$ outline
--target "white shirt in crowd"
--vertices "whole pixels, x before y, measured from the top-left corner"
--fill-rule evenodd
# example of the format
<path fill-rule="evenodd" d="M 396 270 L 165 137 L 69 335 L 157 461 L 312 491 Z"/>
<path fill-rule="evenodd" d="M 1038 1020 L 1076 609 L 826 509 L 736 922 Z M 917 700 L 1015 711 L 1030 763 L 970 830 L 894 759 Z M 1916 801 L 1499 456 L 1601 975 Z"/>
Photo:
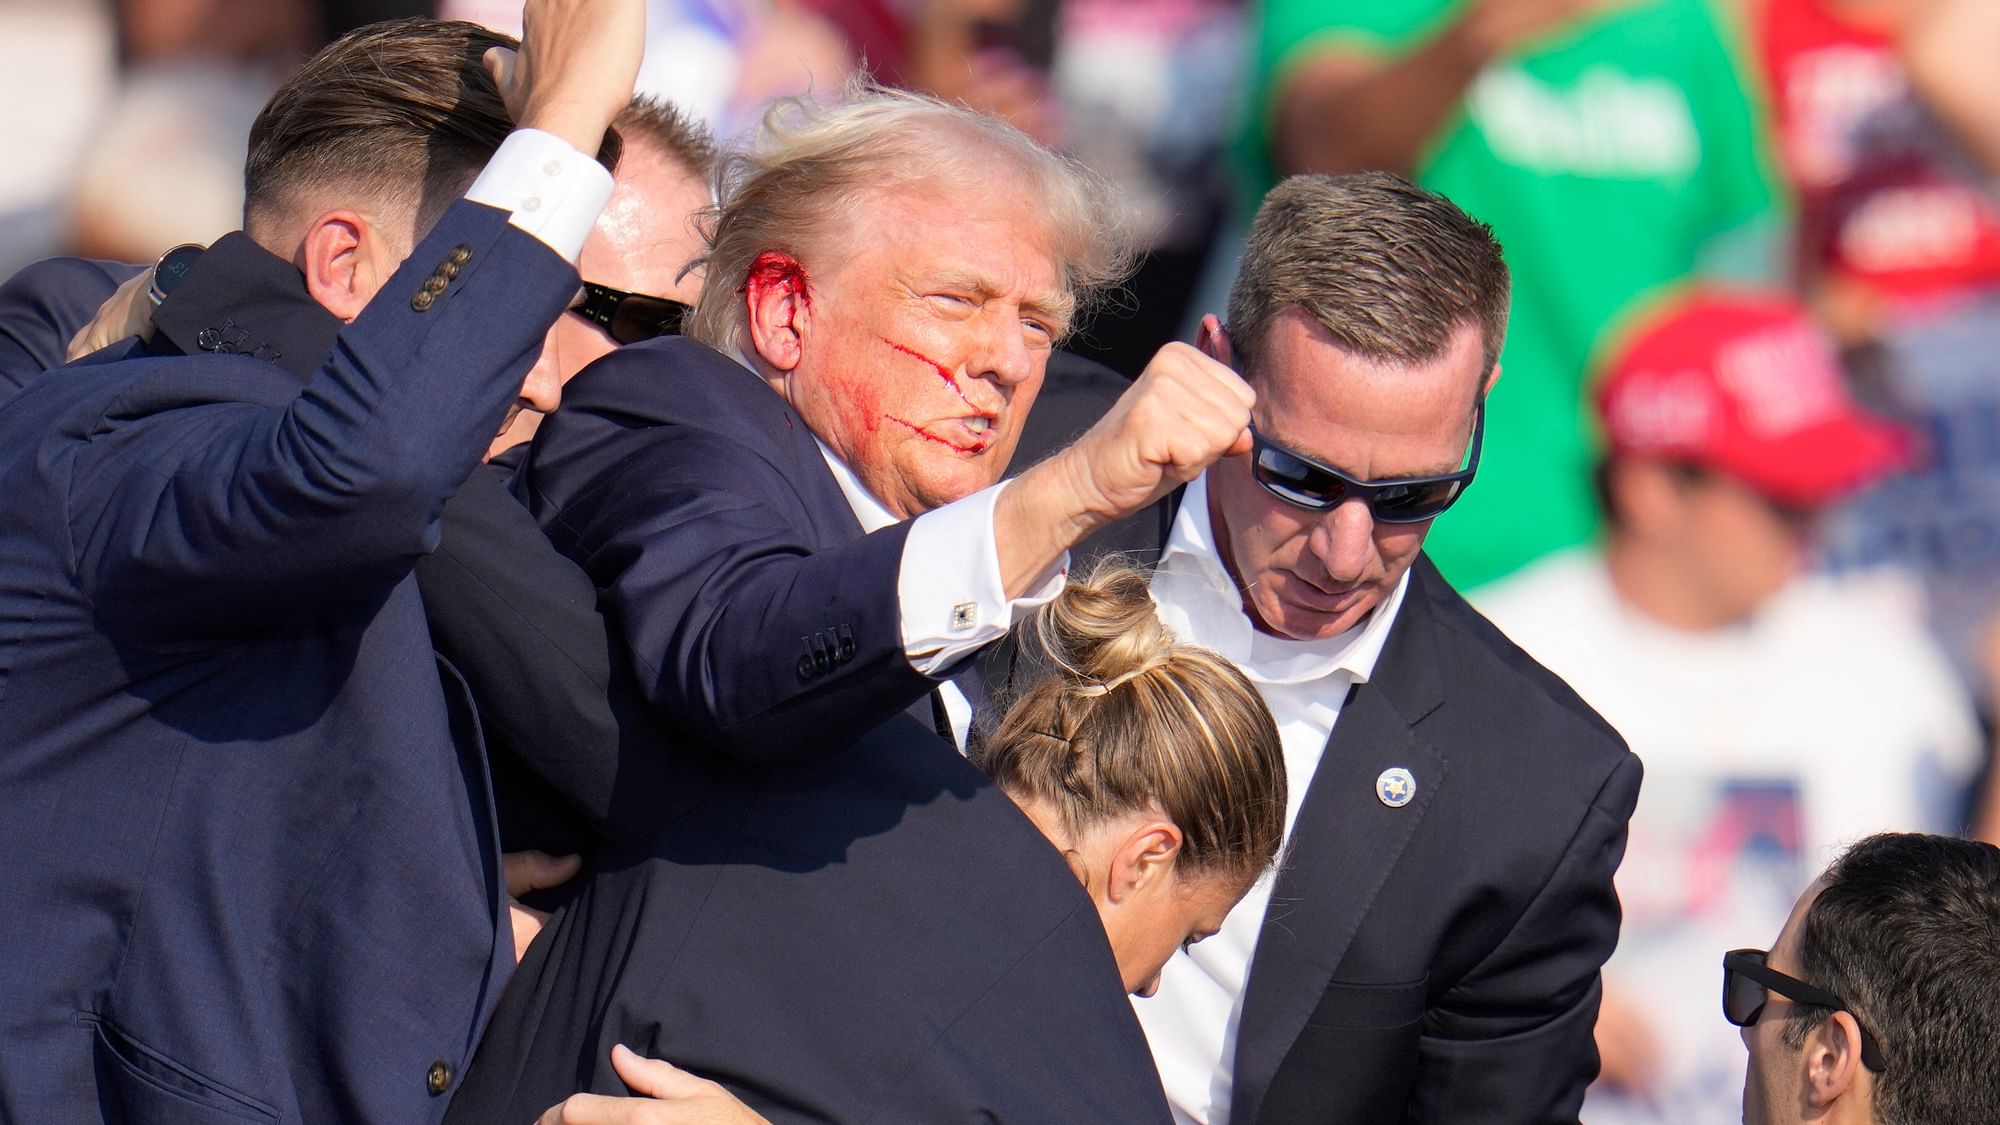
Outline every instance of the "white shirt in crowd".
<path fill-rule="evenodd" d="M 1350 687 L 1368 681 L 1406 594 L 1408 573 L 1364 623 L 1334 637 L 1303 643 L 1258 631 L 1243 608 L 1241 592 L 1221 562 L 1210 523 L 1205 476 L 1189 484 L 1150 588 L 1162 619 L 1178 640 L 1208 647 L 1233 661 L 1256 686 L 1275 717 L 1287 768 L 1286 842 Z M 1228 915 L 1220 931 L 1169 959 L 1155 997 L 1132 1000 L 1151 1046 L 1176 1121 L 1184 1125 L 1227 1125 L 1242 994 L 1276 876 L 1268 872 Z"/>
<path fill-rule="evenodd" d="M 1873 832 L 1891 830 L 1959 831 L 1961 803 L 1982 750 L 1978 728 L 1953 672 L 1921 626 L 1921 601 L 1896 575 L 1798 578 L 1746 623 L 1697 633 L 1652 620 L 1619 596 L 1601 554 L 1586 550 L 1557 555 L 1478 593 L 1477 604 L 1510 638 L 1568 683 L 1622 734 L 1645 765 L 1645 777 L 1617 884 L 1624 915 L 1619 945 L 1605 968 L 1605 1002 L 1635 1005 L 1660 1050 L 1656 1084 L 1640 1098 L 1595 1084 L 1582 1114 L 1595 1125 L 1702 1125 L 1738 1121 L 1745 1055 L 1736 1030 L 1722 1019 L 1716 1002 L 1721 954 L 1732 948 L 1769 946 L 1798 894 L 1842 846 Z"/>

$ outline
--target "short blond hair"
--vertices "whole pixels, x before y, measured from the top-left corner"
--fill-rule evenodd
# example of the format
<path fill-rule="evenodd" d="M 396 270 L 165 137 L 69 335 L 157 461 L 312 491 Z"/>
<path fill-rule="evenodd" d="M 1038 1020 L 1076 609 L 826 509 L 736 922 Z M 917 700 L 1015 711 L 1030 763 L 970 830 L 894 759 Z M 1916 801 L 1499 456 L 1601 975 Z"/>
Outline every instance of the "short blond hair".
<path fill-rule="evenodd" d="M 805 263 L 817 253 L 835 249 L 865 201 L 924 184 L 976 190 L 996 163 L 1009 166 L 1036 193 L 1072 308 L 1079 312 L 1128 275 L 1136 259 L 1128 212 L 1103 180 L 1073 160 L 1049 150 L 1000 119 L 922 94 L 885 88 L 863 78 L 848 84 L 840 101 L 824 105 L 805 98 L 780 99 L 767 111 L 751 139 L 723 153 L 716 171 L 717 210 L 708 218 L 704 284 L 685 332 L 724 352 L 735 349 L 747 321 L 743 293 L 758 257 L 776 251 Z"/>

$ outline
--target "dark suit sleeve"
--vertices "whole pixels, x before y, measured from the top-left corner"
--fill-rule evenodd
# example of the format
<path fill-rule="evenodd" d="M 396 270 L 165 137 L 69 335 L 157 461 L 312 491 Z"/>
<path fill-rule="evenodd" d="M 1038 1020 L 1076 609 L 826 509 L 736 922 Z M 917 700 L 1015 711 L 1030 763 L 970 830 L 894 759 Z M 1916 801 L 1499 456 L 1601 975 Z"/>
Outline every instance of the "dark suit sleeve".
<path fill-rule="evenodd" d="M 903 646 L 897 585 L 907 522 L 831 547 L 819 548 L 802 529 L 810 524 L 795 488 L 772 461 L 713 431 L 672 425 L 620 437 L 621 458 L 544 519 L 559 547 L 582 564 L 603 592 L 603 607 L 627 638 L 643 687 L 664 719 L 733 758 L 763 762 L 804 760 L 835 752 L 923 697 L 935 685 L 911 666 Z M 549 469 L 538 441 L 533 470 L 538 490 Z M 643 363 L 643 358 L 615 353 L 599 363 Z"/>
<path fill-rule="evenodd" d="M 330 358 L 289 402 L 228 401 L 209 387 L 264 374 L 254 360 L 228 356 L 154 360 L 151 374 L 139 375 L 75 448 L 67 495 L 77 573 L 106 626 L 158 640 L 310 620 L 333 608 L 384 594 L 435 541 L 438 511 L 476 464 L 536 355 L 544 332 L 575 290 L 576 272 L 546 245 L 510 226 L 500 210 L 462 201 L 454 205 L 337 341 Z M 432 276 L 444 289 L 428 299 L 418 297 Z M 444 263 L 461 256 L 457 278 L 446 278 Z"/>
<path fill-rule="evenodd" d="M 597 609 L 597 592 L 586 573 L 554 549 L 528 511 L 491 468 L 475 471 L 444 508 L 438 549 L 417 562 L 416 573 L 434 646 L 466 678 L 475 699 L 490 752 L 523 762 L 599 834 L 631 836 L 660 812 L 668 793 L 657 760 L 666 745 L 666 733 L 647 713 L 630 676 L 612 660 L 619 641 Z M 503 809 L 503 830 L 525 819 L 527 810 Z M 545 804 L 547 792 L 527 792 L 509 797 Z M 560 816 L 560 809 L 535 809 L 542 816 Z"/>
<path fill-rule="evenodd" d="M 64 364 L 68 341 L 89 322 L 118 286 L 144 268 L 75 258 L 51 258 L 28 265 L 0 287 L 0 402 L 41 372 Z"/>
<path fill-rule="evenodd" d="M 1505 939 L 1477 966 L 1434 1004 L 1423 1033 L 1410 1121 L 1444 1125 L 1469 1122 L 1576 1123 L 1585 1089 L 1598 1073 L 1593 1031 L 1600 1000 L 1599 971 L 1616 944 L 1621 913 L 1612 880 L 1624 852 L 1627 825 L 1637 798 L 1642 767 L 1629 753 L 1607 778 L 1552 873 Z"/>

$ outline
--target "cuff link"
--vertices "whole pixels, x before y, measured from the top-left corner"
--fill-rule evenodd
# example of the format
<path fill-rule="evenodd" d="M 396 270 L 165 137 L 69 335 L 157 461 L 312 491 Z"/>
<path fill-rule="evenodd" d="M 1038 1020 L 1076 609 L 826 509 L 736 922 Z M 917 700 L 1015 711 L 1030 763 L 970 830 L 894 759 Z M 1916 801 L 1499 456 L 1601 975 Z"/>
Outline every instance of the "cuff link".
<path fill-rule="evenodd" d="M 978 604 L 972 601 L 966 601 L 955 604 L 951 612 L 951 628 L 955 631 L 965 631 L 973 628 L 979 623 Z"/>

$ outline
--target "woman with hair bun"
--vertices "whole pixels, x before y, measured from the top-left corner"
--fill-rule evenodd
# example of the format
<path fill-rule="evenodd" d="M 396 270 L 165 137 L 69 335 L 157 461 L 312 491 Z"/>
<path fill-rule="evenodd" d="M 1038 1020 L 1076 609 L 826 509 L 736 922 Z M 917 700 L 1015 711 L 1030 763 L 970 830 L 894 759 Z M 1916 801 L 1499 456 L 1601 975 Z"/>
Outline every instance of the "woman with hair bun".
<path fill-rule="evenodd" d="M 1283 832 L 1285 777 L 1277 732 L 1255 691 L 1226 659 L 1174 641 L 1155 616 L 1144 578 L 1130 569 L 1103 568 L 1069 587 L 1023 628 L 1022 646 L 1040 669 L 974 757 L 989 779 L 923 724 L 902 716 L 833 758 L 794 770 L 750 769 L 676 753 L 685 799 L 661 810 L 658 834 L 639 854 L 601 858 L 577 900 L 558 911 L 527 951 L 450 1109 L 447 1124 L 530 1120 L 568 1095 L 627 1094 L 611 1055 L 617 1044 L 715 1081 L 746 1105 L 714 1120 L 777 1123 L 997 1122 L 1166 1125 L 1171 1119 L 1144 1037 L 1122 992 L 1149 993 L 1172 951 L 1211 932 L 1275 857 Z"/>
<path fill-rule="evenodd" d="M 1279 735 L 1256 690 L 1231 662 L 1208 650 L 1176 642 L 1156 616 L 1143 574 L 1113 562 L 1068 588 L 1022 627 L 1022 648 L 1047 670 L 1019 697 L 973 759 L 1065 855 L 1097 906 L 1128 991 L 1149 997 L 1170 954 L 1211 934 L 1276 856 L 1283 837 L 1286 785 Z"/>

